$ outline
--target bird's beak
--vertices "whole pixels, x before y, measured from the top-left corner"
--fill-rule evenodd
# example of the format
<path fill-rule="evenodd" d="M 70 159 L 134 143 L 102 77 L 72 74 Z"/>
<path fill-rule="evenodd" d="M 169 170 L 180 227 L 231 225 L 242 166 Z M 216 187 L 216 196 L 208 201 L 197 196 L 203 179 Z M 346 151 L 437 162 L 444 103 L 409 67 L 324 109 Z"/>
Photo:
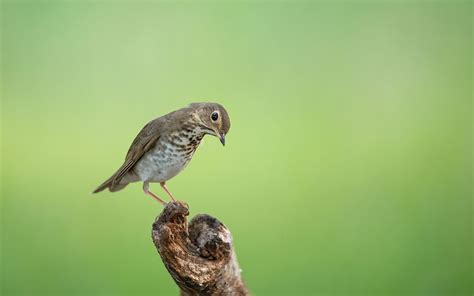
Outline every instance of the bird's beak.
<path fill-rule="evenodd" d="M 221 134 L 219 138 L 221 143 L 222 143 L 223 146 L 225 146 L 225 134 Z"/>

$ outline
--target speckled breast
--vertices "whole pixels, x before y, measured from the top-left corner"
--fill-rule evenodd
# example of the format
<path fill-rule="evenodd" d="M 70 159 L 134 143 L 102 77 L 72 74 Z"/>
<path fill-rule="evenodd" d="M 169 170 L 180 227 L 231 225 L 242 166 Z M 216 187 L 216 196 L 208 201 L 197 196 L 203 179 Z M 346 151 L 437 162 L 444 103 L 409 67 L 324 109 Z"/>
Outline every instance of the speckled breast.
<path fill-rule="evenodd" d="M 136 164 L 134 170 L 135 174 L 139 177 L 141 181 L 162 182 L 169 180 L 175 176 L 186 167 L 201 141 L 203 136 L 198 134 L 196 131 L 190 131 L 186 132 L 177 132 L 160 138 L 152 149 L 145 154 Z"/>

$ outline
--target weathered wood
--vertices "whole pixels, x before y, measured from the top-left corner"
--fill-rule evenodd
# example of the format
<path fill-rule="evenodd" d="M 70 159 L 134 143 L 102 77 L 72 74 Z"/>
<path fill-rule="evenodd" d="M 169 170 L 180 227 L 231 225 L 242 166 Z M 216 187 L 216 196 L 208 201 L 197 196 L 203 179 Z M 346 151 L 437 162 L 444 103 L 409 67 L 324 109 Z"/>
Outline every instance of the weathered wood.
<path fill-rule="evenodd" d="M 180 201 L 168 203 L 153 224 L 152 233 L 153 240 L 166 268 L 181 290 L 181 295 L 189 296 L 193 295 L 250 295 L 241 277 L 241 273 L 233 247 L 231 233 L 220 221 L 206 214 L 197 215 L 191 220 L 188 227 L 186 218 L 189 214 L 188 205 Z"/>

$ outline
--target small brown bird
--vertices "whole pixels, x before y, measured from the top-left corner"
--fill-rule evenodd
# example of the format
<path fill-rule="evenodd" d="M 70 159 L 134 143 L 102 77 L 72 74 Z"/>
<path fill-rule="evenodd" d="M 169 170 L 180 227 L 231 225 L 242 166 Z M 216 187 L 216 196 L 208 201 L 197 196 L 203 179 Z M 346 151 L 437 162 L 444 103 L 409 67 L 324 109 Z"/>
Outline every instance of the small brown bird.
<path fill-rule="evenodd" d="M 140 131 L 130 146 L 123 164 L 115 173 L 93 192 L 97 193 L 107 188 L 112 192 L 119 191 L 132 182 L 142 181 L 145 194 L 150 195 L 162 204 L 167 204 L 156 195 L 149 191 L 149 182 L 159 182 L 164 191 L 174 200 L 173 196 L 166 186 L 166 181 L 174 177 L 187 166 L 203 137 L 207 134 L 218 137 L 223 145 L 225 145 L 225 136 L 230 128 L 230 119 L 224 107 L 216 103 L 193 103 L 186 107 L 172 112 L 151 121 Z"/>

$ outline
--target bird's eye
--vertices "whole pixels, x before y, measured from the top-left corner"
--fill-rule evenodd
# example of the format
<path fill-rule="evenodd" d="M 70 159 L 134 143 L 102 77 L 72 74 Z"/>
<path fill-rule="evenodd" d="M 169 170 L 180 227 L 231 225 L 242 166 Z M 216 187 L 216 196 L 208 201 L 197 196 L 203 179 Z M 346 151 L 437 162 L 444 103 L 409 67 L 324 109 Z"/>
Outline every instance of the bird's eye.
<path fill-rule="evenodd" d="M 216 111 L 212 113 L 211 116 L 212 121 L 216 121 L 217 120 L 219 116 L 217 111 Z"/>

